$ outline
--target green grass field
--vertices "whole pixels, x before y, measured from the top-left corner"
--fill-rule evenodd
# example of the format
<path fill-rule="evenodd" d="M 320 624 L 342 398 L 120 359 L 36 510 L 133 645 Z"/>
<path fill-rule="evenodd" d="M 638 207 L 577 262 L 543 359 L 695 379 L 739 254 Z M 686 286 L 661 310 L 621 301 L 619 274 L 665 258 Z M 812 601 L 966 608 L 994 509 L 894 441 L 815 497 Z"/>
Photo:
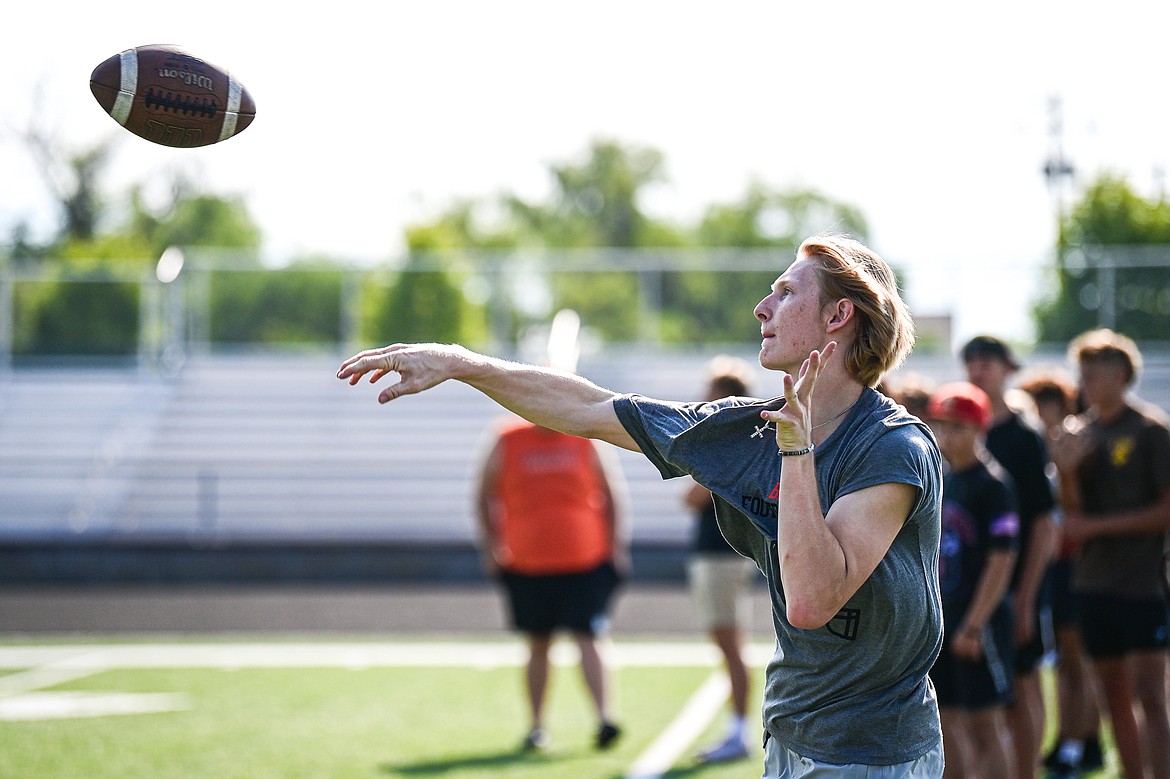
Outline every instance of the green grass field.
<path fill-rule="evenodd" d="M 417 666 L 364 654 L 382 647 L 410 647 L 409 642 L 390 640 L 356 645 L 296 644 L 292 662 L 283 653 L 291 644 L 274 641 L 251 646 L 251 654 L 230 643 L 197 645 L 222 649 L 213 667 L 182 667 L 182 660 L 145 655 L 140 663 L 113 659 L 103 671 L 104 646 L 95 643 L 89 651 L 99 662 L 79 669 L 69 655 L 88 651 L 75 645 L 32 672 L 12 660 L 13 643 L 0 643 L 0 777 L 7 779 L 161 779 L 171 777 L 187 779 L 382 779 L 418 777 L 540 779 L 620 779 L 659 738 L 717 666 L 674 656 L 658 666 L 644 657 L 620 667 L 616 680 L 618 712 L 626 734 L 613 750 L 598 753 L 591 745 L 595 723 L 576 667 L 555 668 L 547 722 L 554 744 L 548 753 L 522 756 L 516 749 L 526 726 L 519 668 L 510 659 L 500 663 L 502 643 L 451 645 L 427 652 Z M 22 701 L 58 701 L 70 694 L 82 701 L 123 693 L 171 704 L 175 710 L 113 715 L 19 718 L 13 705 Z M 717 766 L 699 766 L 690 755 L 717 735 L 725 710 L 719 705 L 705 731 L 679 749 L 679 757 L 661 776 L 712 779 L 758 776 L 763 760 L 758 748 L 749 760 Z M 322 647 L 333 650 L 332 659 L 321 664 L 306 658 Z M 476 654 L 484 645 L 496 650 L 489 660 Z M 1094 779 L 1115 777 L 1107 770 Z"/>
<path fill-rule="evenodd" d="M 710 666 L 622 667 L 617 675 L 617 701 L 625 736 L 612 751 L 596 752 L 591 744 L 595 723 L 576 667 L 556 667 L 550 694 L 548 726 L 554 740 L 551 750 L 539 755 L 521 755 L 516 750 L 526 726 L 519 667 L 361 667 L 357 661 L 354 668 L 116 668 L 37 689 L 34 694 L 55 693 L 177 695 L 183 706 L 177 711 L 21 720 L 0 718 L 0 777 L 11 779 L 167 777 L 373 779 L 397 777 L 539 777 L 546 779 L 625 776 L 637 757 L 661 734 L 714 669 Z M 678 777 L 699 774 L 710 779 L 758 775 L 761 757 L 717 767 L 695 767 L 691 747 L 665 776 Z M 722 710 L 700 741 L 713 737 L 722 720 Z M 22 669 L 5 668 L 0 683 L 15 680 Z"/>

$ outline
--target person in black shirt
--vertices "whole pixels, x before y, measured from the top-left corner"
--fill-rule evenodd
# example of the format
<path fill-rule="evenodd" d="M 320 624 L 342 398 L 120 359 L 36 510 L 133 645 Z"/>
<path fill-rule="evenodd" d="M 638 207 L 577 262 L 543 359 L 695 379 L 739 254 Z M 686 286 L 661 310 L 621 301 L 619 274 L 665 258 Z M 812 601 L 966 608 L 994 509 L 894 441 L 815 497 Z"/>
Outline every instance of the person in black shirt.
<path fill-rule="evenodd" d="M 1014 617 L 1015 663 L 1015 700 L 1008 713 L 1013 732 L 1017 759 L 1016 773 L 1019 779 L 1033 779 L 1040 762 L 1046 715 L 1039 671 L 1041 663 L 1050 648 L 1045 644 L 1052 631 L 1046 623 L 1050 618 L 1049 571 L 1055 543 L 1054 510 L 1057 502 L 1047 470 L 1050 461 L 1044 437 L 1030 426 L 1004 399 L 1008 383 L 1020 366 L 1007 342 L 989 335 L 981 335 L 970 340 L 961 350 L 968 380 L 986 393 L 991 403 L 992 422 L 986 437 L 986 448 L 1011 476 L 1018 504 L 1020 522 L 1019 553 L 1011 584 L 1011 593 Z"/>
<path fill-rule="evenodd" d="M 946 638 L 942 652 L 930 673 L 937 695 L 941 715 L 948 774 L 1014 777 L 1015 758 L 1005 712 L 1013 694 L 1012 651 L 1012 617 L 1008 589 L 1015 558 L 1019 522 L 1009 478 L 985 450 L 983 440 L 992 415 L 987 395 L 967 381 L 942 385 L 931 397 L 926 415 L 949 467 L 944 479 L 939 574 Z"/>

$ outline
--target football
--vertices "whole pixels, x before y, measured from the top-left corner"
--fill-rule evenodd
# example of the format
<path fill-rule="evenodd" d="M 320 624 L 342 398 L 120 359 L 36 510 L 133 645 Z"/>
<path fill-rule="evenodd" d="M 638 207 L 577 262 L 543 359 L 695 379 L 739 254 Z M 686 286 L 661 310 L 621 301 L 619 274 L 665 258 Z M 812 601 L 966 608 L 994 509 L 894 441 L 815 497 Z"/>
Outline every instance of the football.
<path fill-rule="evenodd" d="M 148 141 L 171 147 L 198 147 L 218 143 L 242 132 L 255 118 L 255 104 L 249 92 L 226 71 L 170 45 L 148 45 L 125 50 L 106 59 L 93 70 L 90 80 L 90 88 L 101 107 L 123 127 Z"/>

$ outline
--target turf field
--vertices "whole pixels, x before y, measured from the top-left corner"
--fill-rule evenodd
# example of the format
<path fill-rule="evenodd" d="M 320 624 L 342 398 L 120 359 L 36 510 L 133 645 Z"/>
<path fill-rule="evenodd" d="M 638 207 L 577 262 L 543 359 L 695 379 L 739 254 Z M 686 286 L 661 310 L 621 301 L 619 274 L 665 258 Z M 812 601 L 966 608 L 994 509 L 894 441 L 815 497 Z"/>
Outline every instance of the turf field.
<path fill-rule="evenodd" d="M 723 682 L 710 647 L 702 644 L 617 644 L 617 706 L 626 734 L 611 751 L 597 752 L 592 747 L 593 716 L 569 646 L 557 646 L 560 666 L 555 670 L 548 709 L 552 748 L 541 755 L 521 755 L 515 750 L 526 728 L 517 644 L 500 642 L 291 642 L 214 643 L 107 644 L 0 644 L 0 778 L 131 777 L 322 779 L 413 777 L 570 779 L 701 775 L 710 779 L 760 775 L 761 755 L 719 767 L 696 766 L 691 753 L 716 735 L 723 719 Z"/>
<path fill-rule="evenodd" d="M 625 734 L 613 750 L 598 752 L 592 748 L 593 718 L 570 645 L 556 646 L 547 725 L 554 742 L 546 753 L 525 756 L 516 749 L 527 725 L 520 683 L 521 648 L 516 642 L 461 640 L 236 641 L 216 637 L 207 641 L 113 642 L 0 642 L 0 777 L 7 779 L 107 778 L 388 779 L 393 777 L 607 779 L 701 776 L 705 779 L 758 776 L 763 758 L 758 748 L 749 760 L 716 766 L 697 765 L 691 755 L 716 737 L 723 721 L 726 684 L 711 646 L 694 642 L 618 642 L 611 653 L 617 664 L 616 699 Z M 752 645 L 750 658 L 758 665 L 768 656 L 768 645 Z M 1116 779 L 1112 769 L 1096 773 L 1093 779 Z"/>

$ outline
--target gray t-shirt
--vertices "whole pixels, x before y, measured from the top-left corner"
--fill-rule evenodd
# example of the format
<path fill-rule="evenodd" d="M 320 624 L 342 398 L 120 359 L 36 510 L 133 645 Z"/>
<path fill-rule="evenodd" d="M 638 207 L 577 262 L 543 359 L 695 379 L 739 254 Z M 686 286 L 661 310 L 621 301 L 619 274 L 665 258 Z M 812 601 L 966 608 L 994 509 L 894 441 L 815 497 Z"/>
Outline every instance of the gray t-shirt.
<path fill-rule="evenodd" d="M 942 743 L 937 705 L 928 674 L 942 646 L 942 618 L 938 579 L 942 471 L 940 451 L 926 426 L 875 390 L 866 389 L 847 417 L 815 453 L 819 500 L 825 513 L 838 497 L 881 483 L 906 483 L 918 488 L 918 499 L 897 537 L 871 576 L 828 624 L 815 630 L 796 629 L 787 620 L 776 549 L 779 473 L 784 459 L 777 455 L 774 426 L 759 417 L 761 409 L 782 407 L 783 397 L 765 401 L 736 397 L 708 403 L 665 402 L 634 395 L 620 396 L 614 404 L 620 421 L 665 478 L 690 475 L 714 493 L 722 532 L 735 549 L 754 560 L 769 580 L 777 642 L 776 650 L 768 666 L 763 711 L 765 728 L 780 744 L 805 757 L 825 763 L 887 765 L 913 760 Z"/>

